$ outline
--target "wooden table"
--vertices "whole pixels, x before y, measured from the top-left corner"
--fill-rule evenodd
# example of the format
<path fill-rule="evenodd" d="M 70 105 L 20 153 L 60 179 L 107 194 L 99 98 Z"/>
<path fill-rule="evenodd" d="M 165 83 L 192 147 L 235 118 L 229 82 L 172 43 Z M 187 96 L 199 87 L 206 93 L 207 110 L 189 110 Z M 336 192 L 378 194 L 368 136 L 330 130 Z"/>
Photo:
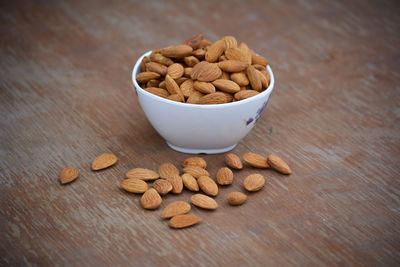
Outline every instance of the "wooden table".
<path fill-rule="evenodd" d="M 400 74 L 399 61 L 400 33 L 399 5 L 397 1 L 170 1 L 166 2 L 142 1 L 9 1 L 1 4 L 0 79 L 0 134 L 0 265 L 56 265 L 99 266 L 151 265 L 174 266 L 359 265 L 400 265 L 400 185 Z M 188 200 L 192 193 L 165 196 L 160 210 L 144 211 L 139 204 L 139 196 L 123 192 L 118 186 L 126 171 L 133 167 L 143 167 L 156 170 L 161 163 L 170 161 L 178 166 L 188 155 L 171 150 L 148 122 L 137 101 L 131 82 L 131 70 L 138 57 L 147 50 L 180 43 L 196 33 L 204 33 L 213 41 L 230 33 L 269 59 L 276 76 L 276 86 L 265 111 L 254 128 L 233 151 L 240 155 L 250 151 L 266 155 L 273 153 L 282 157 L 290 164 L 294 174 L 286 177 L 271 170 L 258 170 L 248 167 L 235 173 L 234 185 L 221 189 L 216 199 L 221 207 L 210 213 L 193 207 L 191 212 L 204 218 L 198 226 L 181 230 L 172 230 L 160 216 L 163 207 L 175 200 Z M 228 192 L 241 189 L 242 180 L 254 171 L 263 174 L 268 182 L 260 192 L 249 195 L 246 203 L 239 207 L 227 206 L 225 199 Z M 113 168 L 94 173 L 89 168 L 94 157 L 106 152 L 117 154 L 119 161 Z M 75 166 L 80 172 L 78 180 L 67 186 L 61 186 L 58 179 L 60 171 L 67 165 Z M 223 155 L 205 155 L 212 176 L 224 165 Z"/>

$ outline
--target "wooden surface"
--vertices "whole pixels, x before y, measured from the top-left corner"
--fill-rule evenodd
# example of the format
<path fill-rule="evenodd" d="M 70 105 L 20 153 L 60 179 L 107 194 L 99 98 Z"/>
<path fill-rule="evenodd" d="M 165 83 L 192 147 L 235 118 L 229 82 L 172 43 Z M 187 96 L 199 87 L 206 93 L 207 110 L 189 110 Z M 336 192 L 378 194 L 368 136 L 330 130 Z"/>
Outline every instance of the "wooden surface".
<path fill-rule="evenodd" d="M 215 266 L 318 265 L 400 265 L 400 207 L 399 203 L 400 151 L 400 53 L 400 9 L 398 1 L 344 1 L 159 1 L 2 1 L 0 9 L 0 115 L 0 265 L 58 265 L 97 266 L 112 265 Z M 276 77 L 276 86 L 266 109 L 252 132 L 241 141 L 234 152 L 240 155 L 250 151 L 266 155 L 273 153 L 287 160 L 293 171 L 292 176 L 283 176 L 271 170 L 261 171 L 247 167 L 235 174 L 234 185 L 221 189 L 216 199 L 221 207 L 213 213 L 193 208 L 192 213 L 203 217 L 203 222 L 194 227 L 178 231 L 170 229 L 160 217 L 162 209 L 148 212 L 139 207 L 139 196 L 122 192 L 118 186 L 126 171 L 133 167 L 144 167 L 156 170 L 161 163 L 170 161 L 178 165 L 188 155 L 172 151 L 150 125 L 139 106 L 131 81 L 131 70 L 138 57 L 147 50 L 180 43 L 195 33 L 204 33 L 213 41 L 224 35 L 234 35 L 269 60 Z M 244 206 L 230 208 L 224 200 L 228 192 L 241 189 L 241 181 L 255 171 L 268 178 L 264 189 L 249 196 Z M 114 152 L 120 160 L 114 167 L 94 174 L 89 167 L 95 157 L 104 152 Z M 59 172 L 67 165 L 76 166 L 81 176 L 72 184 L 62 187 L 58 180 Z M 205 155 L 212 176 L 223 165 L 223 155 Z M 188 200 L 191 194 L 185 191 L 182 195 L 165 197 L 162 207 L 175 200 Z"/>

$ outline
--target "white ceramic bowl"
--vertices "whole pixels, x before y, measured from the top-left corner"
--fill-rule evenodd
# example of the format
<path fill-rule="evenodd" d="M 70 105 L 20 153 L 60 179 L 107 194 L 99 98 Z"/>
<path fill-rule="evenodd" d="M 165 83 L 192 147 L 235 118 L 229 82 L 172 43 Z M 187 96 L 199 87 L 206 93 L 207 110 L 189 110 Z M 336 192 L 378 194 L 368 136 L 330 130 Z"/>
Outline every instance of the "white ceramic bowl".
<path fill-rule="evenodd" d="M 253 127 L 266 106 L 269 97 L 274 87 L 274 77 L 271 68 L 266 66 L 271 78 L 269 87 L 258 95 L 247 99 L 231 103 L 210 105 L 202 105 L 181 103 L 162 98 L 152 94 L 142 89 L 136 81 L 137 74 L 140 73 L 140 65 L 144 56 L 150 56 L 151 50 L 140 57 L 133 68 L 132 79 L 140 104 L 149 121 L 156 130 L 166 141 L 171 148 L 180 152 L 196 154 L 201 153 L 211 154 L 222 153 L 233 149 L 242 138 L 246 136 Z"/>

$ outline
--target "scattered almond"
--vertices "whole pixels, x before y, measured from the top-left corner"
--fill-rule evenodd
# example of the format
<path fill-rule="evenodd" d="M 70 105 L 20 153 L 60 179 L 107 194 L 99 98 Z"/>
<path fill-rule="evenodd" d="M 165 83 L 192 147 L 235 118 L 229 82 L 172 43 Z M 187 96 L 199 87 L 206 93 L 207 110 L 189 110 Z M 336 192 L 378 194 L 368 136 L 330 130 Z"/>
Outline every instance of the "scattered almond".
<path fill-rule="evenodd" d="M 194 194 L 190 199 L 192 204 L 198 207 L 209 210 L 214 210 L 218 208 L 218 205 L 216 201 L 210 197 L 203 194 Z"/>
<path fill-rule="evenodd" d="M 191 214 L 185 214 L 181 215 L 177 215 L 171 218 L 168 224 L 171 228 L 176 228 L 178 229 L 188 227 L 196 224 L 200 222 L 201 220 L 201 218 L 195 215 Z"/>
<path fill-rule="evenodd" d="M 263 176 L 259 174 L 253 174 L 246 177 L 243 183 L 244 188 L 248 191 L 250 191 L 252 192 L 260 190 L 264 185 L 265 184 L 265 180 Z"/>
<path fill-rule="evenodd" d="M 183 188 L 183 182 L 181 176 L 177 175 L 173 175 L 167 178 L 167 180 L 171 183 L 172 187 L 172 193 L 176 194 L 180 194 L 182 192 Z"/>
<path fill-rule="evenodd" d="M 249 152 L 243 155 L 243 160 L 248 164 L 253 167 L 260 168 L 268 168 L 270 167 L 266 158 L 258 154 Z"/>
<path fill-rule="evenodd" d="M 161 195 L 165 195 L 173 189 L 173 187 L 171 183 L 167 180 L 163 179 L 156 179 L 158 180 L 154 181 L 153 185 L 152 185 L 155 190 Z"/>
<path fill-rule="evenodd" d="M 161 178 L 166 179 L 173 176 L 179 175 L 179 171 L 175 166 L 174 164 L 167 162 L 169 163 L 164 163 L 159 166 L 158 173 L 159 174 Z"/>
<path fill-rule="evenodd" d="M 228 185 L 232 184 L 233 180 L 233 173 L 229 168 L 225 167 L 224 167 L 220 169 L 219 169 L 216 175 L 216 179 L 219 185 Z"/>
<path fill-rule="evenodd" d="M 92 168 L 92 170 L 99 170 L 107 168 L 113 165 L 117 162 L 118 159 L 117 158 L 114 154 L 105 153 L 96 158 L 93 162 L 91 166 Z"/>
<path fill-rule="evenodd" d="M 186 173 L 181 176 L 184 185 L 188 190 L 196 192 L 199 191 L 199 187 L 197 181 L 191 174 L 187 173 Z"/>
<path fill-rule="evenodd" d="M 76 179 L 79 175 L 79 172 L 74 168 L 70 166 L 69 166 L 65 168 L 61 171 L 60 178 L 60 180 L 61 184 L 65 184 L 70 183 Z"/>
<path fill-rule="evenodd" d="M 243 165 L 241 159 L 236 154 L 232 153 L 229 153 L 225 155 L 225 162 L 227 166 L 233 169 L 238 169 L 238 170 L 243 168 Z"/>
<path fill-rule="evenodd" d="M 207 176 L 200 176 L 197 181 L 198 184 L 201 190 L 208 195 L 215 196 L 218 194 L 218 187 L 214 180 Z"/>
<path fill-rule="evenodd" d="M 162 218 L 170 218 L 174 216 L 184 214 L 190 211 L 191 207 L 190 204 L 184 201 L 176 201 L 167 205 L 164 209 L 162 213 Z"/>
<path fill-rule="evenodd" d="M 135 193 L 143 193 L 147 191 L 148 190 L 148 186 L 146 182 L 142 180 L 134 178 L 130 178 L 126 179 L 121 182 L 120 183 L 121 188 L 128 192 Z"/>
<path fill-rule="evenodd" d="M 140 202 L 143 208 L 151 210 L 157 209 L 161 204 L 162 203 L 162 199 L 158 192 L 153 188 L 151 188 L 145 192 L 142 196 L 140 200 Z"/>
<path fill-rule="evenodd" d="M 143 168 L 133 168 L 126 173 L 126 177 L 129 178 L 134 178 L 142 180 L 147 181 L 155 180 L 159 178 L 159 174 L 151 170 Z"/>
<path fill-rule="evenodd" d="M 246 201 L 247 197 L 246 195 L 240 192 L 232 192 L 228 194 L 226 199 L 230 205 L 234 205 L 234 206 L 243 204 Z"/>
<path fill-rule="evenodd" d="M 280 158 L 276 156 L 272 155 L 269 155 L 267 159 L 271 167 L 277 171 L 283 174 L 290 174 L 292 173 L 290 168 L 289 167 L 286 162 L 285 162 Z"/>
<path fill-rule="evenodd" d="M 183 173 L 188 173 L 192 175 L 193 177 L 198 178 L 201 176 L 209 176 L 209 175 L 208 171 L 200 167 L 196 166 L 187 166 L 183 168 Z"/>
<path fill-rule="evenodd" d="M 192 166 L 196 166 L 205 169 L 207 165 L 206 161 L 203 158 L 199 157 L 189 157 L 182 161 L 182 167 Z"/>

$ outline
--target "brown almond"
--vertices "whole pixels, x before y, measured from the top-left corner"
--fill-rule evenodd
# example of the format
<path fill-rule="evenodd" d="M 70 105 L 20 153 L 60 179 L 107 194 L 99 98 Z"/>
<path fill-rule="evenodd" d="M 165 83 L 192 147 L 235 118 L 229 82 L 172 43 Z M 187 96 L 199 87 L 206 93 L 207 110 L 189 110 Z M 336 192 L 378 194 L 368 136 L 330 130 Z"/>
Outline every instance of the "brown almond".
<path fill-rule="evenodd" d="M 185 45 L 189 45 L 190 46 L 194 49 L 196 49 L 200 47 L 200 44 L 203 39 L 204 39 L 204 35 L 203 34 L 199 34 L 197 35 L 196 35 L 190 38 L 184 42 Z"/>
<path fill-rule="evenodd" d="M 148 87 L 150 88 L 146 88 L 145 91 L 146 91 L 153 94 L 158 96 L 161 97 L 165 98 L 169 96 L 169 92 L 167 90 L 160 88 L 152 87 Z"/>
<path fill-rule="evenodd" d="M 108 153 L 104 153 L 96 158 L 93 162 L 91 166 L 92 168 L 92 170 L 99 170 L 107 168 L 113 165 L 118 161 L 117 157 L 113 154 Z"/>
<path fill-rule="evenodd" d="M 165 79 L 166 87 L 168 91 L 171 95 L 176 94 L 177 94 L 182 102 L 184 101 L 184 97 L 182 91 L 181 91 L 179 86 L 172 77 L 167 74 L 165 77 Z"/>
<path fill-rule="evenodd" d="M 167 68 L 167 72 L 170 77 L 175 80 L 183 76 L 184 72 L 184 68 L 181 64 L 177 63 L 174 63 Z"/>
<path fill-rule="evenodd" d="M 219 169 L 216 175 L 216 179 L 219 185 L 228 185 L 232 184 L 233 180 L 233 173 L 229 168 L 225 167 L 224 167 L 220 169 Z"/>
<path fill-rule="evenodd" d="M 184 82 L 190 78 L 184 77 L 179 77 L 179 78 L 174 81 L 177 83 L 178 87 L 179 86 Z"/>
<path fill-rule="evenodd" d="M 233 98 L 233 96 L 229 93 L 225 92 L 221 92 L 225 95 L 227 104 L 228 102 L 232 102 Z"/>
<path fill-rule="evenodd" d="M 198 104 L 222 104 L 227 102 L 227 98 L 226 97 L 222 92 L 216 92 L 214 93 L 208 94 L 201 97 L 199 99 L 197 103 Z"/>
<path fill-rule="evenodd" d="M 192 67 L 199 63 L 199 59 L 194 56 L 189 56 L 184 58 L 184 62 L 185 62 L 187 66 Z"/>
<path fill-rule="evenodd" d="M 204 39 L 202 40 L 201 40 L 200 44 L 200 48 L 205 48 L 213 44 L 211 43 L 213 42 L 208 41 L 210 40 Z"/>
<path fill-rule="evenodd" d="M 218 187 L 214 180 L 207 176 L 200 176 L 197 181 L 199 186 L 202 191 L 208 195 L 215 196 L 218 194 Z"/>
<path fill-rule="evenodd" d="M 243 204 L 246 201 L 247 197 L 246 195 L 240 192 L 232 192 L 228 194 L 226 198 L 229 204 L 235 206 Z"/>
<path fill-rule="evenodd" d="M 215 43 L 208 47 L 208 48 L 205 55 L 205 60 L 208 62 L 213 63 L 211 62 L 216 62 L 220 56 L 224 53 L 225 49 L 225 43 L 223 40 L 219 40 L 215 42 Z"/>
<path fill-rule="evenodd" d="M 183 102 L 181 97 L 177 94 L 172 94 L 168 96 L 167 99 L 177 102 Z"/>
<path fill-rule="evenodd" d="M 256 69 L 260 71 L 265 70 L 265 66 L 258 64 L 252 64 L 252 66 Z"/>
<path fill-rule="evenodd" d="M 188 98 L 193 91 L 195 91 L 194 86 L 193 80 L 189 79 L 185 81 L 180 85 L 180 88 L 184 96 L 184 97 Z"/>
<path fill-rule="evenodd" d="M 74 168 L 70 166 L 69 166 L 65 168 L 61 171 L 60 178 L 60 180 L 61 184 L 65 184 L 70 183 L 76 179 L 79 175 L 79 172 Z"/>
<path fill-rule="evenodd" d="M 193 56 L 194 56 L 199 59 L 204 59 L 206 52 L 203 48 L 198 48 L 200 49 L 197 49 L 192 52 Z"/>
<path fill-rule="evenodd" d="M 249 80 L 250 84 L 252 88 L 253 89 L 257 91 L 261 91 L 262 87 L 262 85 L 261 80 L 258 74 L 256 69 L 252 66 L 249 66 L 246 71 L 247 76 Z"/>
<path fill-rule="evenodd" d="M 269 84 L 269 82 L 262 72 L 256 69 L 256 71 L 258 75 L 260 78 L 262 86 L 262 88 L 267 88 Z"/>
<path fill-rule="evenodd" d="M 134 178 L 142 180 L 147 181 L 155 180 L 159 178 L 159 174 L 151 170 L 143 168 L 133 168 L 126 173 L 126 177 L 129 178 Z"/>
<path fill-rule="evenodd" d="M 187 67 L 185 68 L 184 69 L 184 77 L 191 78 L 191 74 L 192 68 L 191 67 Z"/>
<path fill-rule="evenodd" d="M 227 49 L 232 48 L 236 48 L 237 46 L 237 41 L 235 37 L 231 36 L 225 36 L 220 39 L 223 40 L 225 44 L 225 48 Z"/>
<path fill-rule="evenodd" d="M 148 81 L 146 84 L 146 88 L 153 87 L 158 87 L 161 81 L 160 80 L 156 80 L 155 79 Z"/>
<path fill-rule="evenodd" d="M 233 73 L 230 75 L 230 79 L 236 83 L 241 87 L 246 86 L 249 84 L 249 81 L 245 73 L 241 72 L 235 72 L 237 73 Z"/>
<path fill-rule="evenodd" d="M 259 174 L 253 174 L 246 177 L 243 183 L 244 188 L 248 191 L 250 191 L 252 192 L 260 190 L 264 185 L 265 184 L 265 180 L 263 176 Z"/>
<path fill-rule="evenodd" d="M 272 155 L 269 155 L 267 159 L 271 167 L 277 171 L 283 174 L 287 174 L 287 175 L 292 173 L 291 170 L 286 162 L 285 162 L 280 158 L 276 156 Z"/>
<path fill-rule="evenodd" d="M 267 161 L 267 158 L 264 157 L 258 154 L 249 152 L 243 155 L 243 160 L 248 164 L 253 167 L 260 168 L 268 168 L 270 167 Z"/>
<path fill-rule="evenodd" d="M 228 73 L 224 71 L 222 71 L 222 73 L 220 77 L 218 78 L 221 79 L 230 80 L 230 78 L 229 73 Z"/>
<path fill-rule="evenodd" d="M 156 62 L 163 65 L 168 66 L 172 65 L 174 62 L 170 59 L 166 57 L 165 57 L 159 53 L 153 53 L 150 55 L 150 59 L 152 62 Z"/>
<path fill-rule="evenodd" d="M 251 56 L 250 59 L 250 63 L 249 61 L 249 57 L 248 53 L 238 48 L 228 48 L 230 49 L 226 49 L 225 54 L 226 57 L 231 60 L 236 60 L 247 63 L 247 64 L 251 64 Z"/>
<path fill-rule="evenodd" d="M 196 192 L 199 191 L 199 187 L 197 181 L 191 174 L 187 173 L 186 173 L 182 175 L 182 180 L 184 185 L 188 190 Z"/>
<path fill-rule="evenodd" d="M 158 173 L 159 174 L 161 178 L 166 179 L 173 176 L 179 175 L 179 171 L 174 164 L 167 162 L 169 163 L 164 163 L 159 166 Z"/>
<path fill-rule="evenodd" d="M 193 194 L 190 199 L 192 204 L 198 207 L 209 210 L 214 210 L 218 208 L 218 205 L 216 201 L 212 198 L 203 194 Z"/>
<path fill-rule="evenodd" d="M 221 62 L 227 60 L 228 60 L 228 59 L 225 55 L 221 55 L 223 56 L 220 56 L 219 61 Z"/>
<path fill-rule="evenodd" d="M 229 93 L 235 93 L 240 91 L 240 86 L 234 82 L 230 80 L 220 79 L 218 79 L 212 82 L 212 84 L 216 87 L 222 91 Z"/>
<path fill-rule="evenodd" d="M 152 210 L 156 209 L 161 205 L 162 201 L 162 199 L 158 192 L 153 188 L 151 188 L 145 192 L 142 196 L 140 200 L 140 202 L 143 208 L 146 209 Z"/>
<path fill-rule="evenodd" d="M 246 61 L 250 66 L 252 61 L 252 56 L 251 51 L 248 47 L 246 43 L 242 42 L 238 47 L 244 54 L 246 59 L 245 63 Z"/>
<path fill-rule="evenodd" d="M 184 201 L 176 201 L 167 205 L 164 209 L 162 213 L 162 218 L 170 218 L 177 215 L 185 214 L 190 211 L 191 208 L 190 204 Z"/>
<path fill-rule="evenodd" d="M 121 182 L 120 183 L 120 187 L 126 191 L 128 192 L 135 193 L 143 193 L 147 191 L 148 190 L 148 186 L 146 182 L 142 180 L 134 178 L 128 178 L 130 179 L 126 179 Z"/>
<path fill-rule="evenodd" d="M 155 72 L 140 72 L 136 77 L 137 81 L 141 83 L 145 83 L 153 79 L 158 79 L 160 76 L 161 75 Z"/>
<path fill-rule="evenodd" d="M 259 92 L 254 90 L 242 90 L 240 91 L 236 93 L 235 92 L 234 98 L 237 100 L 241 100 L 246 99 L 248 98 L 256 95 L 260 93 Z"/>
<path fill-rule="evenodd" d="M 240 157 L 233 153 L 229 153 L 225 155 L 225 162 L 227 166 L 233 169 L 238 169 L 238 170 L 243 168 L 243 165 L 241 160 Z"/>
<path fill-rule="evenodd" d="M 189 157 L 182 161 L 182 167 L 192 166 L 196 166 L 205 169 L 207 165 L 206 161 L 203 158 L 199 157 Z"/>
<path fill-rule="evenodd" d="M 191 214 L 185 214 L 181 215 L 177 215 L 171 218 L 168 224 L 171 228 L 174 228 L 178 229 L 187 227 L 192 226 L 200 222 L 201 222 L 201 218 L 195 215 Z"/>
<path fill-rule="evenodd" d="M 183 182 L 181 176 L 177 175 L 174 175 L 167 178 L 167 180 L 171 183 L 172 187 L 172 193 L 176 194 L 180 194 L 182 192 L 183 188 Z"/>
<path fill-rule="evenodd" d="M 167 180 L 163 179 L 157 179 L 152 185 L 155 190 L 161 195 L 165 195 L 169 193 L 173 188 L 172 184 Z"/>
<path fill-rule="evenodd" d="M 141 72 L 145 72 L 147 68 L 146 67 L 146 63 L 150 62 L 150 59 L 146 56 L 145 56 L 142 61 L 140 66 Z"/>
<path fill-rule="evenodd" d="M 166 90 L 166 84 L 164 79 L 163 81 L 161 81 L 158 87 Z"/>
<path fill-rule="evenodd" d="M 154 72 L 160 74 L 161 76 L 165 76 L 167 73 L 167 68 L 166 66 L 156 62 L 148 62 L 150 63 L 146 63 L 146 67 L 147 71 L 152 72 Z"/>
<path fill-rule="evenodd" d="M 201 176 L 209 176 L 209 175 L 208 171 L 200 167 L 194 166 L 188 166 L 183 168 L 183 173 L 188 173 L 192 175 L 193 177 L 198 178 Z"/>
<path fill-rule="evenodd" d="M 226 60 L 218 63 L 219 68 L 227 72 L 239 72 L 245 70 L 248 66 L 249 65 L 245 62 L 240 61 L 236 60 Z"/>
<path fill-rule="evenodd" d="M 195 90 L 196 90 L 200 92 L 206 94 L 214 93 L 216 90 L 213 84 L 208 82 L 205 82 L 195 81 L 193 85 Z"/>
<path fill-rule="evenodd" d="M 197 104 L 201 97 L 205 95 L 196 90 L 192 91 L 194 92 L 191 92 L 186 102 L 186 103 L 193 104 Z"/>
<path fill-rule="evenodd" d="M 265 82 L 267 89 L 269 85 L 270 83 L 270 78 L 271 80 L 270 75 L 268 71 L 269 70 L 261 70 L 263 71 L 259 71 L 265 76 L 266 82 Z"/>
<path fill-rule="evenodd" d="M 221 76 L 221 70 L 218 66 L 218 65 L 214 63 L 210 63 L 206 61 L 203 61 L 197 64 L 192 68 L 191 77 L 194 80 L 198 80 L 204 82 L 211 82 L 215 80 L 219 77 Z"/>
<path fill-rule="evenodd" d="M 251 63 L 252 65 L 257 64 L 261 65 L 265 67 L 265 66 L 269 64 L 268 63 L 267 59 L 264 58 L 264 57 L 254 54 L 252 54 L 252 63 Z"/>
<path fill-rule="evenodd" d="M 193 49 L 191 46 L 187 45 L 179 45 L 175 46 L 171 46 L 163 48 L 160 51 L 163 56 L 171 58 L 183 58 L 183 57 L 191 55 Z"/>

